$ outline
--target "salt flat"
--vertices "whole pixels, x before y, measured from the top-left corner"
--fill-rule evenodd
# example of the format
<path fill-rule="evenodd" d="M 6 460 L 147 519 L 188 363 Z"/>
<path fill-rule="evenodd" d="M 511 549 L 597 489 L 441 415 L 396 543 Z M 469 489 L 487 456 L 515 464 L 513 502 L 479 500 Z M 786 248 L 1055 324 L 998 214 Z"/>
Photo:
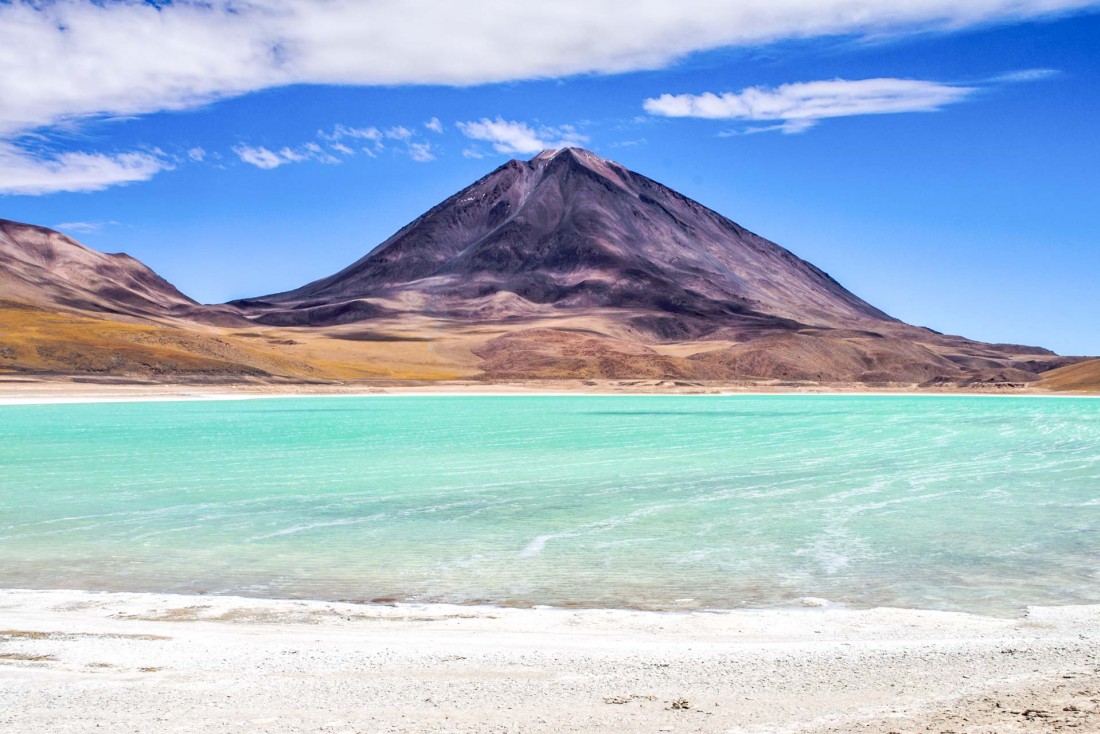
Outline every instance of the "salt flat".
<path fill-rule="evenodd" d="M 519 609 L 411 604 L 387 606 L 179 595 L 7 590 L 0 592 L 0 730 L 15 732 L 171 731 L 182 732 L 480 732 L 484 731 L 917 732 L 1097 731 L 1100 726 L 1100 606 L 1032 608 L 1019 619 L 899 609 L 849 610 L 809 606 L 803 609 L 684 614 L 612 610 Z"/>

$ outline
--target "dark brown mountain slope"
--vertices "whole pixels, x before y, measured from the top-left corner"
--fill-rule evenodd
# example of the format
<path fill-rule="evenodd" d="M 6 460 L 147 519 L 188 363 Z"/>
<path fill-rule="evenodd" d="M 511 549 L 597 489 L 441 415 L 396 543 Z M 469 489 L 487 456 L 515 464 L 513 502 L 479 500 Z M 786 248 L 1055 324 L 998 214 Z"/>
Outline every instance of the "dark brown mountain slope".
<path fill-rule="evenodd" d="M 851 326 L 893 320 L 851 293 L 814 266 L 697 203 L 653 181 L 584 150 L 569 148 L 545 152 L 527 162 L 512 160 L 418 218 L 360 260 L 339 273 L 289 292 L 237 302 L 261 323 L 291 325 L 330 325 L 406 311 L 473 320 L 552 313 L 559 310 L 624 309 L 639 317 L 634 326 L 657 336 L 695 336 L 723 325 L 782 327 L 787 321 L 834 326 Z"/>

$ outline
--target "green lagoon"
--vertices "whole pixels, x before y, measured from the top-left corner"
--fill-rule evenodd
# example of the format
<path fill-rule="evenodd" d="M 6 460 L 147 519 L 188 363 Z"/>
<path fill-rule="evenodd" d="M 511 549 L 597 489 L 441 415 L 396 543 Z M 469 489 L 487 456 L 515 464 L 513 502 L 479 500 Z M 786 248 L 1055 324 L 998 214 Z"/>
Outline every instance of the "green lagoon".
<path fill-rule="evenodd" d="M 1029 604 L 1100 603 L 1100 400 L 1068 398 L 777 395 L 773 396 L 398 396 L 0 406 L 0 587 L 159 591 L 301 598 L 682 609 L 798 606 L 806 596 L 859 608 L 882 605 L 1014 614 Z"/>

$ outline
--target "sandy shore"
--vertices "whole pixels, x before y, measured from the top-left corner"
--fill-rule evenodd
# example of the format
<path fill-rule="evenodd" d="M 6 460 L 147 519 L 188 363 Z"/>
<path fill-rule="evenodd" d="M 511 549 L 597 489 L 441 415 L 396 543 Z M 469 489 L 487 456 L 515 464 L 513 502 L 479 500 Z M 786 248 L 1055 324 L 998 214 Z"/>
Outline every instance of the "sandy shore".
<path fill-rule="evenodd" d="M 681 614 L 606 610 L 510 609 L 432 605 L 374 606 L 222 597 L 0 590 L 0 732 L 558 732 L 627 731 L 712 732 L 1100 732 L 1100 607 L 1033 608 L 1021 619 L 890 609 L 859 611 L 828 608 Z"/>
<path fill-rule="evenodd" d="M 696 383 L 667 380 L 594 380 L 523 382 L 518 383 L 463 381 L 411 383 L 376 381 L 351 382 L 342 384 L 254 383 L 200 385 L 159 383 L 87 382 L 8 377 L 0 380 L 0 405 L 130 401 L 239 399 L 279 397 L 389 395 L 676 395 L 830 394 L 851 395 L 950 395 L 959 396 L 992 395 L 1065 397 L 1097 397 L 1094 393 L 1060 393 L 1032 387 L 1005 388 L 941 389 L 896 388 L 871 390 L 865 385 L 807 385 L 744 383 Z"/>

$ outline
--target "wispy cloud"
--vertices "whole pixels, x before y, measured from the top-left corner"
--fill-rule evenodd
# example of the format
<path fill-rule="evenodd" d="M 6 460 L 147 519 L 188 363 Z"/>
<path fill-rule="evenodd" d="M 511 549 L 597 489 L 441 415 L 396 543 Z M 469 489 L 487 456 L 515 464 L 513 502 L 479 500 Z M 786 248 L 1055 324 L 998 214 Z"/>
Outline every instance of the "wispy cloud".
<path fill-rule="evenodd" d="M 410 129 L 403 126 L 395 126 L 387 129 L 384 133 L 386 138 L 393 140 L 407 140 L 412 137 L 413 133 Z"/>
<path fill-rule="evenodd" d="M 241 161 L 265 170 L 270 170 L 289 163 L 299 163 L 311 160 L 327 164 L 335 164 L 340 163 L 340 159 L 334 156 L 315 142 L 308 142 L 296 148 L 285 146 L 274 151 L 262 146 L 252 146 L 245 144 L 234 146 L 233 150 Z"/>
<path fill-rule="evenodd" d="M 64 232 L 79 234 L 84 234 L 96 232 L 107 226 L 112 226 L 120 224 L 118 221 L 112 220 L 106 221 L 92 221 L 88 222 L 84 221 L 68 222 L 53 225 L 53 229 Z"/>
<path fill-rule="evenodd" d="M 460 131 L 467 137 L 471 139 L 489 142 L 498 153 L 511 154 L 532 154 L 550 148 L 557 148 L 584 144 L 588 140 L 587 136 L 579 133 L 570 124 L 556 127 L 540 126 L 536 128 L 524 122 L 518 121 L 508 121 L 498 116 L 494 121 L 484 117 L 480 121 L 456 123 Z"/>
<path fill-rule="evenodd" d="M 1060 72 L 1052 69 L 1027 69 L 999 75 L 977 83 L 959 84 L 900 78 L 877 78 L 857 80 L 838 79 L 785 84 L 775 87 L 755 86 L 737 92 L 689 94 L 666 94 L 644 100 L 643 106 L 646 111 L 656 116 L 775 123 L 763 125 L 752 125 L 719 133 L 720 137 L 726 137 L 776 131 L 786 134 L 803 133 L 825 119 L 843 117 L 937 111 L 948 105 L 961 102 L 994 85 L 1037 81 L 1055 76 Z"/>
<path fill-rule="evenodd" d="M 995 83 L 1008 83 L 1037 81 L 1057 76 L 1061 73 L 1058 69 L 1042 68 L 1035 69 L 1026 69 L 1007 73 L 996 76 L 988 81 Z"/>
<path fill-rule="evenodd" d="M 241 143 L 232 149 L 241 161 L 265 170 L 270 170 L 287 164 L 313 161 L 328 164 L 338 164 L 363 152 L 372 158 L 385 151 L 408 155 L 415 162 L 429 162 L 437 159 L 432 144 L 418 138 L 417 130 L 401 125 L 393 126 L 383 129 L 374 126 L 356 127 L 339 124 L 330 129 L 317 131 L 316 139 L 293 147 L 285 146 L 275 149 Z"/>
<path fill-rule="evenodd" d="M 171 169 L 172 165 L 157 153 L 129 152 L 113 154 L 78 152 L 66 152 L 54 154 L 31 151 L 14 144 L 0 141 L 0 194 L 40 195 L 61 192 L 85 192 L 102 190 L 113 186 L 149 180 L 160 171 Z"/>
<path fill-rule="evenodd" d="M 434 117 L 424 123 L 424 127 L 430 131 L 439 134 L 443 133 L 444 128 L 438 117 Z"/>
<path fill-rule="evenodd" d="M 278 167 L 286 163 L 294 162 L 292 159 L 285 157 L 262 146 L 254 147 L 242 144 L 234 147 L 233 151 L 237 154 L 241 161 L 265 170 L 270 170 Z"/>
<path fill-rule="evenodd" d="M 413 160 L 419 162 L 428 162 L 436 159 L 432 144 L 420 139 L 421 134 L 418 129 L 400 125 L 391 126 L 383 129 L 375 126 L 355 127 L 338 124 L 329 131 L 318 131 L 318 138 L 334 150 L 349 158 L 358 152 L 346 143 L 360 142 L 359 151 L 373 157 L 386 150 L 406 154 Z M 432 131 L 429 122 L 423 126 Z M 437 122 L 439 118 L 431 118 Z"/>
<path fill-rule="evenodd" d="M 376 141 L 381 141 L 385 136 L 383 132 L 376 127 L 350 127 L 342 124 L 338 124 L 330 131 L 318 131 L 317 136 L 324 140 L 330 141 L 339 140 L 347 138 L 354 139 Z"/>
<path fill-rule="evenodd" d="M 187 151 L 187 155 L 190 160 L 196 162 L 201 162 L 205 160 L 206 156 L 206 152 L 204 148 L 200 147 L 192 147 Z"/>
<path fill-rule="evenodd" d="M 804 132 L 823 119 L 854 116 L 936 111 L 947 105 L 962 101 L 979 91 L 979 87 L 948 84 L 932 81 L 892 78 L 877 78 L 858 80 L 839 79 L 786 84 L 775 87 L 750 87 L 739 92 L 667 95 L 645 100 L 644 109 L 651 114 L 668 117 L 688 117 L 721 120 L 776 121 L 774 125 L 751 127 L 741 132 L 762 132 L 774 130 L 789 134 Z"/>
<path fill-rule="evenodd" d="M 408 146 L 408 153 L 411 159 L 417 162 L 429 162 L 435 160 L 435 156 L 432 150 L 431 144 L 426 142 L 411 142 Z"/>

